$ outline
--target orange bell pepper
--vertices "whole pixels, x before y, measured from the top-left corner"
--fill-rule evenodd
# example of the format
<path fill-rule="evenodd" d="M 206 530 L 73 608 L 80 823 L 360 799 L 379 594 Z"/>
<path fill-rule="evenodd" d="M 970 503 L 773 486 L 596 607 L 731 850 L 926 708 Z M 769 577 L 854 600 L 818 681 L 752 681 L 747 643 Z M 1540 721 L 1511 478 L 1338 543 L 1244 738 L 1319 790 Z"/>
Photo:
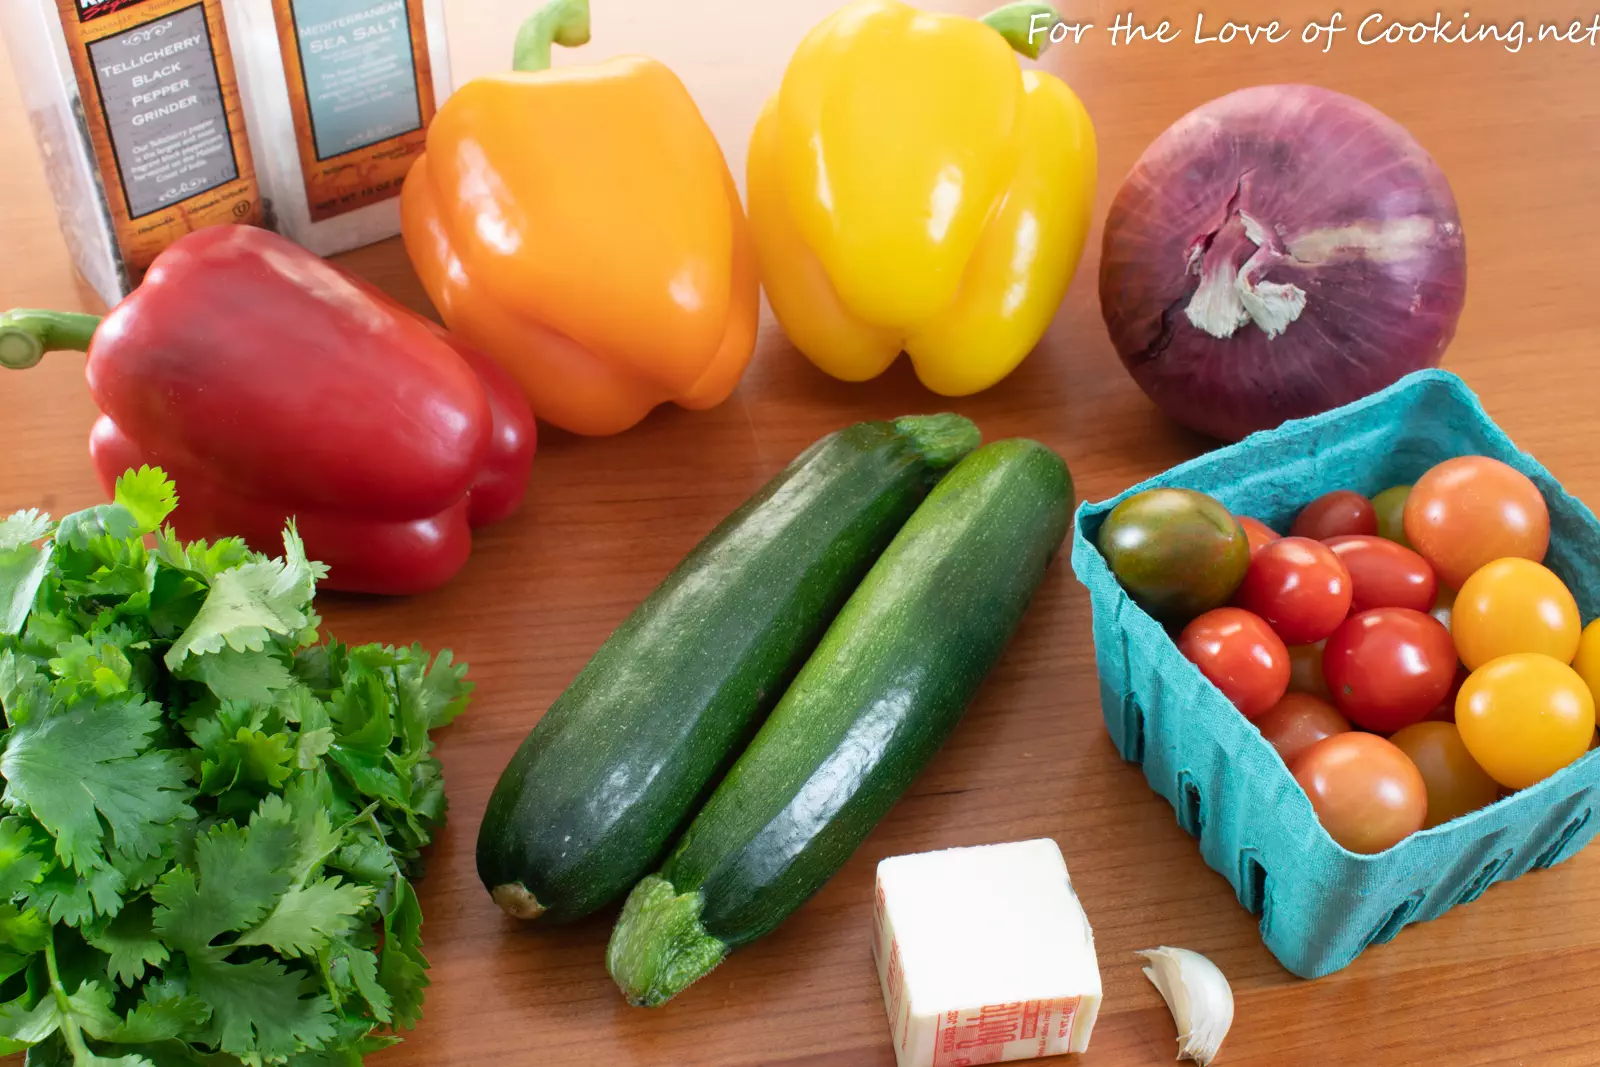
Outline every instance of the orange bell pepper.
<path fill-rule="evenodd" d="M 681 80 L 655 59 L 626 55 L 587 67 L 549 68 L 552 43 L 575 47 L 589 40 L 588 0 L 553 0 L 523 25 L 515 43 L 513 71 L 474 79 L 457 90 L 432 120 L 425 148 L 404 182 L 401 201 L 404 244 L 426 291 L 452 331 L 508 368 L 525 390 L 536 416 L 582 435 L 627 430 L 663 401 L 699 410 L 721 403 L 733 391 L 753 351 L 759 307 L 758 269 L 743 207 L 721 150 Z"/>

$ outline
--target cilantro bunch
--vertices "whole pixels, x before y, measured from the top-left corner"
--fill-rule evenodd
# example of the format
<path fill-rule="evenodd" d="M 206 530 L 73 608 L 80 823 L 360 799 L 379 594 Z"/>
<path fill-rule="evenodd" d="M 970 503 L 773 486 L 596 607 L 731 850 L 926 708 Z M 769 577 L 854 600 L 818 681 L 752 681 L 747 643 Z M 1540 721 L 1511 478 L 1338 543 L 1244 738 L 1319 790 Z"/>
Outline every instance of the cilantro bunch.
<path fill-rule="evenodd" d="M 0 521 L 0 1006 L 0 1055 L 26 1049 L 28 1067 L 218 1067 L 235 1064 L 354 1065 L 417 1021 L 427 980 L 418 902 L 410 882 L 446 807 L 429 733 L 463 710 L 471 687 L 446 651 L 433 660 L 421 649 L 319 643 L 313 593 L 326 568 L 309 560 L 291 523 L 278 560 L 256 554 L 238 539 L 182 544 L 161 524 L 177 503 L 173 487 L 160 470 L 144 468 L 118 480 L 114 502 L 68 516 L 57 525 L 33 510 Z"/>

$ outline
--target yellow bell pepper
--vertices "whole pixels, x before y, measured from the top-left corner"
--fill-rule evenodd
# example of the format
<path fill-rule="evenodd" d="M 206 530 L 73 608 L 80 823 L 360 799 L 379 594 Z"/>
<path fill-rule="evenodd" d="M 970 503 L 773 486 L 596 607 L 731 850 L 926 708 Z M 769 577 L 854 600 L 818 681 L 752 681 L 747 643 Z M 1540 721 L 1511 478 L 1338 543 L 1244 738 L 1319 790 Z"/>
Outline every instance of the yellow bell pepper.
<path fill-rule="evenodd" d="M 894 0 L 856 0 L 818 25 L 798 46 L 780 86 L 756 122 L 748 157 L 747 188 L 751 225 L 768 299 L 790 340 L 822 370 L 842 380 L 861 381 L 880 375 L 905 350 L 926 387 L 949 397 L 979 392 L 1006 377 L 1035 346 L 1057 311 L 1081 256 L 1094 202 L 1097 159 L 1092 122 L 1077 96 L 1056 76 L 1020 68 L 1012 49 L 1036 59 L 1058 17 L 1043 3 L 1010 4 L 981 21 L 919 11 Z"/>
<path fill-rule="evenodd" d="M 505 366 L 522 385 L 537 416 L 577 434 L 611 434 L 630 427 L 664 401 L 699 410 L 720 403 L 734 390 L 753 351 L 759 310 L 758 269 L 745 215 L 722 151 L 681 81 L 666 66 L 646 57 L 624 56 L 593 65 L 549 69 L 552 43 L 571 47 L 589 40 L 588 0 L 552 0 L 525 23 L 514 45 L 513 71 L 476 78 L 461 87 L 439 110 L 401 192 L 402 234 L 415 270 L 444 321 L 458 335 Z"/>

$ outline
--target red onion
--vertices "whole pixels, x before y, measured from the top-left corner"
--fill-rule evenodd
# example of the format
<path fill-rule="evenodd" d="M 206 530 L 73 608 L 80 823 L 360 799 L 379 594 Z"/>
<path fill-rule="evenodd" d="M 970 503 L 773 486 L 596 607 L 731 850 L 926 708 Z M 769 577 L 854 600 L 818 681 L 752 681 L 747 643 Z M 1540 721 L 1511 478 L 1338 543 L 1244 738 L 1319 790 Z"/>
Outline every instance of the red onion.
<path fill-rule="evenodd" d="M 1181 118 L 1147 149 L 1114 199 L 1105 231 L 1100 281 L 1101 306 L 1114 346 L 1139 386 L 1171 419 L 1227 441 L 1353 401 L 1419 369 L 1437 365 L 1453 336 L 1465 297 L 1465 246 L 1455 199 L 1441 170 L 1404 128 L 1377 110 L 1344 94 L 1306 85 L 1271 85 L 1242 90 L 1212 101 Z"/>

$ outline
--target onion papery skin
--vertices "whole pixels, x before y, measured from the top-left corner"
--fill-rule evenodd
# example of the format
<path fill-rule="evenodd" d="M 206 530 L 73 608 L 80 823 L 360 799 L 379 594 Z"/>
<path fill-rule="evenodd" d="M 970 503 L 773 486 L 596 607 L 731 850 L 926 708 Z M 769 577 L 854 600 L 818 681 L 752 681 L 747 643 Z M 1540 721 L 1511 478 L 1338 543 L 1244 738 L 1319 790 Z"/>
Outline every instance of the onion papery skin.
<path fill-rule="evenodd" d="M 1266 85 L 1233 92 L 1191 111 L 1156 139 L 1136 164 L 1113 201 L 1104 234 L 1100 280 L 1101 309 L 1114 346 L 1138 385 L 1170 418 L 1200 432 L 1229 441 L 1359 399 L 1418 369 L 1437 366 L 1454 335 L 1466 294 L 1466 249 L 1456 200 L 1441 169 L 1405 128 L 1367 104 L 1341 93 L 1306 85 Z"/>

